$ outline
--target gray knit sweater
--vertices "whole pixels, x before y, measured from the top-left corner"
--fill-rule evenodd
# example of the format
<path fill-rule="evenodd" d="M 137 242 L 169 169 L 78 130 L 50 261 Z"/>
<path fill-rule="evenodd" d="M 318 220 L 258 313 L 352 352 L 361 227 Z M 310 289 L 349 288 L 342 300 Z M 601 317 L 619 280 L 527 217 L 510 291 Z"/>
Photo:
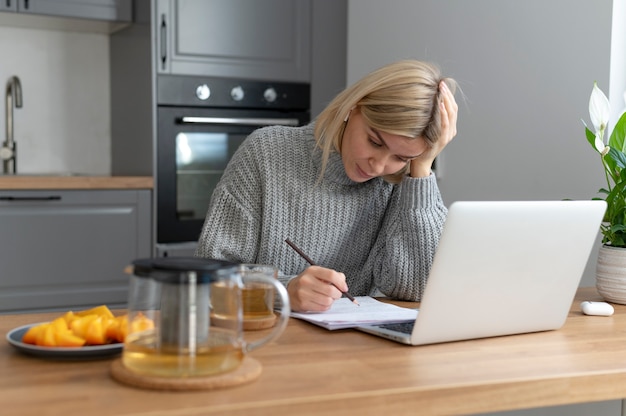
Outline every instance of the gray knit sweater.
<path fill-rule="evenodd" d="M 447 213 L 434 176 L 423 178 L 405 177 L 399 185 L 392 185 L 378 178 L 360 184 L 347 178 L 340 154 L 332 153 L 323 178 L 320 182 L 321 151 L 315 146 L 312 123 L 303 127 L 266 127 L 253 132 L 234 154 L 213 194 L 195 255 L 209 258 L 229 260 L 240 263 L 263 263 L 276 265 L 282 273 L 280 278 L 283 284 L 309 266 L 285 241 L 288 237 L 319 265 L 345 273 L 350 293 L 356 296 L 376 294 L 376 288 L 385 295 L 398 299 L 416 301 L 421 298 Z"/>

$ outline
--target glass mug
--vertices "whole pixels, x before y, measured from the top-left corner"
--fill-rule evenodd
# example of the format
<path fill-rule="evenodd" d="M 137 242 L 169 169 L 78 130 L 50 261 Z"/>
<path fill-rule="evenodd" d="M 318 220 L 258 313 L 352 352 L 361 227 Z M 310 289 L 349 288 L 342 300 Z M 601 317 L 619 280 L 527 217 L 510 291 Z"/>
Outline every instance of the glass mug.
<path fill-rule="evenodd" d="M 129 288 L 128 309 L 128 333 L 125 339 L 121 362 L 129 370 L 138 374 L 166 377 L 188 377 L 217 375 L 238 369 L 246 354 L 278 338 L 286 327 L 290 311 L 288 295 L 283 285 L 276 279 L 261 275 L 243 276 L 238 264 L 223 261 L 191 257 L 167 257 L 135 260 Z M 242 296 L 244 281 L 248 284 L 262 284 L 273 289 L 272 294 L 277 294 L 281 307 L 277 323 L 269 333 L 250 342 L 245 341 L 243 332 L 244 310 Z"/>
<path fill-rule="evenodd" d="M 277 280 L 278 270 L 274 265 L 256 264 L 239 264 L 238 268 L 243 280 L 244 284 L 242 291 L 243 324 L 244 330 L 261 329 L 267 328 L 273 326 L 276 316 L 274 312 L 275 295 L 274 284 L 267 283 L 267 279 Z M 216 310 L 224 309 L 221 304 L 229 297 L 224 295 L 220 292 L 229 290 L 226 286 L 216 285 L 211 295 L 213 305 Z M 219 314 L 213 314 L 216 319 L 222 318 Z"/>

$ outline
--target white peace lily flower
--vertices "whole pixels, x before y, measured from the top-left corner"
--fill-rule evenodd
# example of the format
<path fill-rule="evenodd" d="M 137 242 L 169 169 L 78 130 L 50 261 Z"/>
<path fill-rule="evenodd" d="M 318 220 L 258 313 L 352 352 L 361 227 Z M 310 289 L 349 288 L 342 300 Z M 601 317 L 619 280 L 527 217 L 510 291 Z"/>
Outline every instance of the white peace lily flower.
<path fill-rule="evenodd" d="M 595 199 L 604 199 L 608 205 L 600 229 L 602 236 L 602 244 L 617 247 L 626 248 L 626 221 L 624 217 L 624 201 L 626 201 L 626 152 L 624 143 L 626 142 L 626 115 L 622 113 L 610 132 L 608 126 L 610 115 L 610 105 L 606 96 L 598 87 L 594 81 L 593 89 L 589 101 L 589 113 L 594 127 L 590 128 L 583 122 L 585 129 L 585 137 L 595 151 L 599 152 L 601 156 L 601 162 L 607 184 L 598 191 L 604 197 Z M 626 94 L 623 95 L 626 101 Z M 595 132 L 591 130 L 595 127 Z"/>
<path fill-rule="evenodd" d="M 601 153 L 602 158 L 603 157 L 605 156 L 609 153 L 610 149 L 610 146 L 605 146 Z"/>
<path fill-rule="evenodd" d="M 595 147 L 598 152 L 604 156 L 607 152 L 608 154 L 608 146 L 606 146 L 600 136 L 597 134 L 595 138 Z"/>
<path fill-rule="evenodd" d="M 596 148 L 598 148 L 597 142 L 599 135 L 600 141 L 607 126 L 610 113 L 610 108 L 609 101 L 605 94 L 599 88 L 596 81 L 594 85 L 589 102 L 589 112 L 591 121 L 595 129 L 596 135 Z"/>

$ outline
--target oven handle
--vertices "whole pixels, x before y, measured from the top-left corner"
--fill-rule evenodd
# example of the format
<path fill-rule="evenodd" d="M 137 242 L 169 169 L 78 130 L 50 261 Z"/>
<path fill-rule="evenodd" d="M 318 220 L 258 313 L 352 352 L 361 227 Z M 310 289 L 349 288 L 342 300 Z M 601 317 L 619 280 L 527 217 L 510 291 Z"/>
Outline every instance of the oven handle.
<path fill-rule="evenodd" d="M 273 125 L 294 126 L 299 126 L 299 120 L 294 118 L 236 118 L 214 117 L 182 117 L 182 123 L 189 124 L 227 124 L 234 125 L 257 126 L 269 126 Z"/>

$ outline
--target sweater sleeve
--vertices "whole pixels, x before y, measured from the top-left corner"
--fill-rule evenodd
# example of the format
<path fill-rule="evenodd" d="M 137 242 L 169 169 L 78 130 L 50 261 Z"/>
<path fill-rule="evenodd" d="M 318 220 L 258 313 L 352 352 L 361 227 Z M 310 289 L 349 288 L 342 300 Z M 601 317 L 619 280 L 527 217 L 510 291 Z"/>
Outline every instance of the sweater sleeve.
<path fill-rule="evenodd" d="M 261 179 L 255 162 L 253 146 L 251 142 L 255 137 L 254 133 L 238 149 L 233 156 L 213 194 L 199 239 L 195 255 L 201 257 L 220 259 L 240 263 L 250 263 L 255 262 L 258 251 L 261 222 L 259 214 L 261 202 L 259 192 Z"/>
<path fill-rule="evenodd" d="M 374 273 L 375 284 L 383 294 L 398 299 L 416 301 L 421 299 L 447 214 L 447 210 L 440 195 L 435 176 L 431 174 L 428 178 L 414 178 L 406 177 L 395 189 L 388 207 L 383 224 L 368 261 Z"/>

